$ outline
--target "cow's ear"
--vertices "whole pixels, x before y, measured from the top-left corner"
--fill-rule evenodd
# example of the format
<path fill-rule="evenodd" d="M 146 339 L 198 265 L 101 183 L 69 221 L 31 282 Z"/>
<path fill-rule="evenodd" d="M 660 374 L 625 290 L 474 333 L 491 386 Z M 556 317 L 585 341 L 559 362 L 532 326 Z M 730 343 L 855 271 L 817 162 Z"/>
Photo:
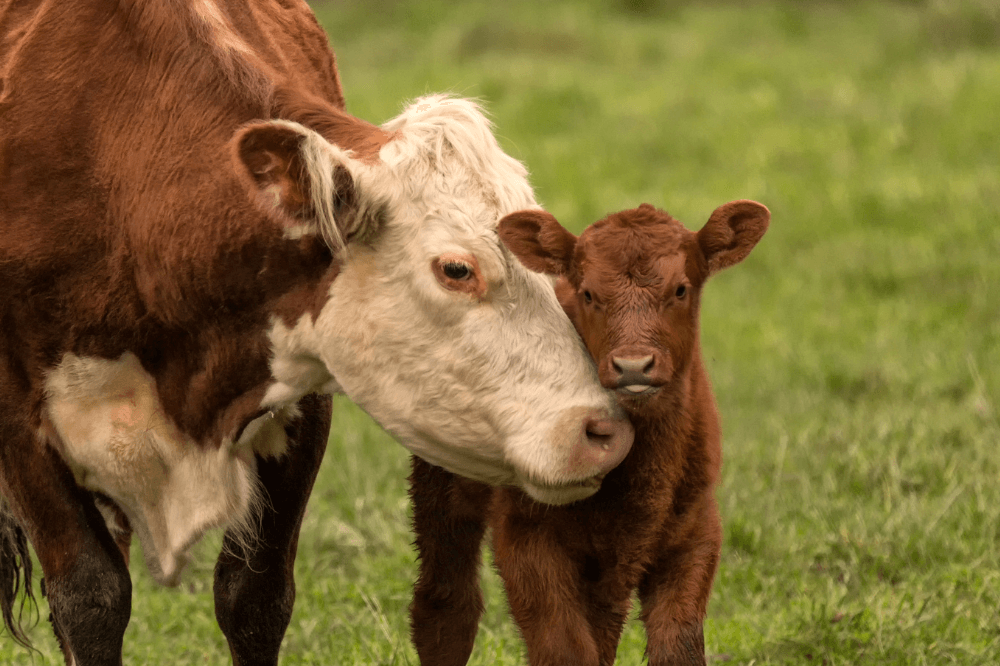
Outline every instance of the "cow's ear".
<path fill-rule="evenodd" d="M 569 269 L 572 259 L 577 237 L 562 227 L 553 215 L 543 210 L 525 210 L 512 213 L 501 219 L 497 229 L 500 239 L 525 266 L 533 271 L 556 275 L 566 274 Z"/>
<path fill-rule="evenodd" d="M 283 221 L 286 226 L 305 233 L 311 231 L 320 233 L 333 245 L 339 245 L 356 232 L 359 220 L 359 197 L 352 172 L 354 160 L 315 132 L 294 122 L 279 120 L 251 123 L 238 131 L 233 140 L 236 168 L 260 205 Z"/>
<path fill-rule="evenodd" d="M 770 211 L 760 203 L 748 200 L 738 200 L 720 206 L 712 214 L 709 220 L 697 235 L 699 245 L 708 262 L 709 274 L 714 274 L 741 261 L 748 255 L 765 233 L 769 225 Z"/>

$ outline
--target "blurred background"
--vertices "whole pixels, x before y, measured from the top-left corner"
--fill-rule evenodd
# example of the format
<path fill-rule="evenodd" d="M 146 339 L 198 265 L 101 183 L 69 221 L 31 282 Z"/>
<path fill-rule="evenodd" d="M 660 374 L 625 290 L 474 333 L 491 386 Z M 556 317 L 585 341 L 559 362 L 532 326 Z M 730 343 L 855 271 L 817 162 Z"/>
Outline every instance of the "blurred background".
<path fill-rule="evenodd" d="M 395 115 L 410 98 L 439 90 L 478 98 L 491 111 L 502 146 L 529 167 L 540 202 L 575 232 L 610 212 L 649 201 L 697 230 L 716 206 L 739 197 L 759 200 L 773 211 L 770 231 L 746 261 L 713 279 L 703 296 L 703 347 L 723 418 L 725 467 L 718 494 L 725 530 L 723 556 L 705 627 L 710 664 L 992 664 L 1000 662 L 1000 3 L 995 0 L 675 2 L 648 0 L 421 2 L 343 0 L 311 3 L 335 50 L 350 112 L 378 124 Z M 297 565 L 298 601 L 284 645 L 283 664 L 416 664 L 407 629 L 407 607 L 415 572 L 406 495 L 407 454 L 344 398 L 336 399 L 332 442 L 306 518 Z M 124 663 L 225 664 L 230 657 L 212 612 L 211 571 L 220 541 L 208 539 L 180 590 L 155 589 L 135 552 L 135 592 Z M 488 608 L 470 664 L 525 664 L 522 645 L 487 555 L 484 579 Z M 617 663 L 640 664 L 645 643 L 641 625 L 633 619 L 624 633 Z M 43 653 L 33 663 L 59 663 L 47 626 L 31 632 Z M 0 659 L 29 659 L 3 642 Z"/>

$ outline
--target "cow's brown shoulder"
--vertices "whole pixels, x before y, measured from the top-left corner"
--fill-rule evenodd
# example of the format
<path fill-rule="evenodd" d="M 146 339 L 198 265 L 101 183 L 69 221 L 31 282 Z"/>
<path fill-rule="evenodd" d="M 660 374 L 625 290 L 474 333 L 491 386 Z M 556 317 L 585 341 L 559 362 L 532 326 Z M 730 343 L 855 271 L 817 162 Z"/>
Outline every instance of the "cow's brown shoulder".
<path fill-rule="evenodd" d="M 378 130 L 345 114 L 334 55 L 305 2 L 243 3 L 225 0 L 192 0 L 173 3 L 40 3 L 27 10 L 15 2 L 0 11 L 0 82 L 0 209 L 3 213 L 0 241 L 0 279 L 6 287 L 0 309 L 5 347 L 19 350 L 15 364 L 31 390 L 32 412 L 40 410 L 42 377 L 67 352 L 113 359 L 130 350 L 157 379 L 166 410 L 195 437 L 209 436 L 233 419 L 217 411 L 266 381 L 268 355 L 265 332 L 275 314 L 294 319 L 296 312 L 314 311 L 336 269 L 331 251 L 308 238 L 287 238 L 281 223 L 255 206 L 232 168 L 229 144 L 235 131 L 250 120 L 299 113 L 302 122 L 352 128 L 355 142 Z"/>

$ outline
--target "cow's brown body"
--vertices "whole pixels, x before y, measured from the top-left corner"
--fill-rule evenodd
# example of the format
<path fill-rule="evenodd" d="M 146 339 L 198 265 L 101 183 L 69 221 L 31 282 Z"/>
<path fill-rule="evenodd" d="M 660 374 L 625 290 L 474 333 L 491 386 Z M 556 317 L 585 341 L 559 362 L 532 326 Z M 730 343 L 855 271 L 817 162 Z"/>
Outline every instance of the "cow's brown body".
<path fill-rule="evenodd" d="M 633 448 L 624 461 L 607 475 L 597 495 L 560 508 L 542 505 L 511 488 L 492 489 L 458 477 L 414 458 L 411 488 L 420 573 L 411 610 L 412 635 L 423 666 L 451 666 L 467 663 L 483 606 L 478 584 L 479 549 L 487 526 L 491 529 L 494 559 L 533 666 L 611 666 L 633 594 L 637 590 L 648 638 L 647 655 L 652 666 L 705 664 L 702 623 L 720 553 L 722 533 L 714 492 L 721 461 L 719 417 L 698 343 L 698 316 L 701 288 L 711 274 L 741 260 L 765 232 L 770 214 L 754 202 L 737 202 L 721 207 L 698 235 L 648 205 L 609 216 L 576 239 L 547 214 L 530 212 L 504 220 L 500 236 L 529 268 L 562 276 L 556 292 L 595 359 L 604 387 L 617 389 L 636 430 Z"/>
<path fill-rule="evenodd" d="M 283 240 L 281 227 L 255 207 L 236 178 L 227 146 L 236 127 L 252 119 L 283 116 L 273 82 L 342 117 L 343 97 L 327 38 L 304 3 L 210 3 L 221 14 L 198 20 L 186 2 L 0 2 L 0 285 L 0 489 L 41 559 L 54 627 L 67 656 L 88 664 L 120 664 L 122 634 L 129 618 L 131 587 L 127 566 L 128 529 L 111 540 L 93 494 L 79 488 L 60 456 L 46 442 L 44 376 L 66 353 L 112 359 L 130 351 L 157 381 L 164 412 L 192 440 L 214 442 L 256 417 L 269 374 L 266 328 L 274 313 L 299 313 L 337 269 L 329 249 L 313 239 Z M 291 453 L 279 461 L 261 460 L 258 476 L 271 504 L 261 514 L 261 546 L 249 554 L 229 538 L 216 571 L 216 612 L 237 664 L 275 663 L 294 597 L 292 569 L 300 520 L 329 435 L 330 399 L 310 395 L 301 401 L 302 417 L 287 425 Z M 266 79 L 245 68 L 226 49 L 227 29 L 251 46 Z M 377 127 L 346 119 L 341 144 L 378 133 Z"/>
<path fill-rule="evenodd" d="M 316 277 L 334 269 L 330 250 L 315 242 L 282 241 L 282 228 L 255 207 L 232 170 L 229 144 L 235 127 L 257 118 L 283 117 L 306 97 L 332 114 L 343 108 L 343 98 L 327 39 L 304 4 L 221 7 L 260 54 L 273 54 L 266 66 L 282 89 L 301 91 L 288 102 L 262 81 L 256 87 L 244 85 L 240 72 L 225 69 L 226 54 L 199 40 L 193 18 L 168 3 L 136 2 L 129 12 L 103 2 L 51 2 L 22 17 L 13 2 L 0 21 L 22 21 L 20 31 L 4 26 L 5 48 L 0 51 L 0 135 L 5 136 L 0 157 L 0 210 L 2 214 L 3 348 L 16 351 L 33 394 L 18 397 L 22 413 L 36 429 L 40 421 L 42 374 L 67 352 L 113 358 L 131 350 L 156 379 L 167 414 L 196 439 L 213 438 L 256 409 L 263 384 L 267 379 L 267 340 L 260 334 L 272 313 L 283 312 L 292 318 L 306 307 L 296 285 L 322 293 Z M 343 128 L 377 134 L 377 128 L 347 117 Z M 261 292 L 260 274 L 268 274 L 270 292 Z M 355 138 L 348 130 L 338 140 Z M 60 94 L 70 88 L 80 95 Z"/>

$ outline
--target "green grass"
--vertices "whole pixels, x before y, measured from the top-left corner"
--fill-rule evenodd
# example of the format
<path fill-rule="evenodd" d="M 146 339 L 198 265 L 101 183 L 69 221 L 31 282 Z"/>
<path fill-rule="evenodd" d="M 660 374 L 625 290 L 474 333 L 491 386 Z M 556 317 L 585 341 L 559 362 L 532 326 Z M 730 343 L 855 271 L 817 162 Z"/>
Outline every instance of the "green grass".
<path fill-rule="evenodd" d="M 608 212 L 650 201 L 697 229 L 716 206 L 736 198 L 757 198 L 773 211 L 771 230 L 746 262 L 715 279 L 704 296 L 703 343 L 724 421 L 724 473 L 718 492 L 725 528 L 723 557 L 706 621 L 706 649 L 719 662 L 735 664 L 994 664 L 1000 662 L 1000 94 L 1000 6 L 992 0 L 881 2 L 539 2 L 524 0 L 466 4 L 356 0 L 314 5 L 334 44 L 351 112 L 381 123 L 415 95 L 443 90 L 480 98 L 489 106 L 505 148 L 528 164 L 540 199 L 566 226 L 578 230 Z M 284 645 L 284 664 L 416 664 L 407 631 L 407 604 L 415 571 L 405 494 L 408 455 L 345 399 L 337 399 L 333 439 L 303 529 L 297 566 L 298 602 Z M 126 638 L 125 664 L 214 664 L 228 661 L 228 651 L 213 618 L 210 582 L 219 539 L 208 539 L 179 590 L 155 589 L 135 549 L 133 616 Z M 471 664 L 522 664 L 523 650 L 496 576 L 487 570 L 484 582 L 488 603 Z M 641 626 L 632 621 L 618 650 L 620 664 L 639 664 L 644 644 Z M 43 622 L 31 634 L 43 653 L 34 664 L 60 663 Z M 0 663 L 31 663 L 6 637 L 0 646 Z"/>

